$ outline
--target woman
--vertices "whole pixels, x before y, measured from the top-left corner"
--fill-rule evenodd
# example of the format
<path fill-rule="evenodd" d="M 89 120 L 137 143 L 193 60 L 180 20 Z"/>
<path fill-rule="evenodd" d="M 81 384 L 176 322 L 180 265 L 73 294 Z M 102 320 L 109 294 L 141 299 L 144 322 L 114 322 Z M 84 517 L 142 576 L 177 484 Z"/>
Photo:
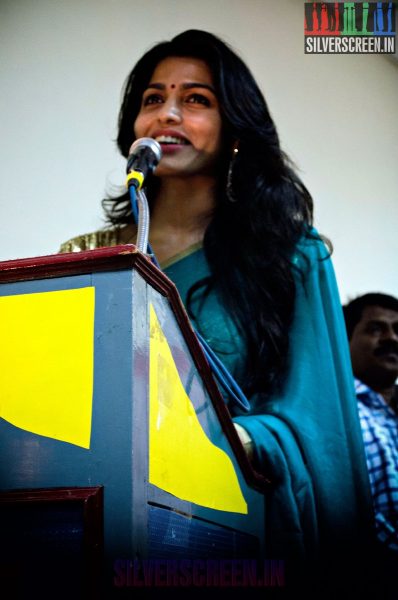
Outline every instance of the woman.
<path fill-rule="evenodd" d="M 125 158 L 134 139 L 151 136 L 162 145 L 163 156 L 146 190 L 151 209 L 150 244 L 165 273 L 175 282 L 195 326 L 235 377 L 250 401 L 250 415 L 239 415 L 231 404 L 231 412 L 242 438 L 252 444 L 256 468 L 265 470 L 275 483 L 268 499 L 266 538 L 270 556 L 290 557 L 299 572 L 302 564 L 317 558 L 340 563 L 342 554 L 357 552 L 368 535 L 371 505 L 360 430 L 353 391 L 350 361 L 338 293 L 328 251 L 312 226 L 312 199 L 281 149 L 275 127 L 262 94 L 245 63 L 223 42 L 207 32 L 190 30 L 152 48 L 138 62 L 127 79 L 119 119 L 118 147 Z M 64 244 L 61 251 L 72 251 L 100 245 L 134 242 L 136 230 L 131 211 L 128 193 L 104 202 L 111 230 L 81 237 Z"/>

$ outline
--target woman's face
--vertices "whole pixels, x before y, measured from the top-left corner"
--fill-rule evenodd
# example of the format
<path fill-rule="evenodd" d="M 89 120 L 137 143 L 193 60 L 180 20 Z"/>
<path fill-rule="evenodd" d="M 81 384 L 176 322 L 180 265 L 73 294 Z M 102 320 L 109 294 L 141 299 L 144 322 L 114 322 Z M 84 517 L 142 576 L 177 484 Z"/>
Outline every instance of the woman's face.
<path fill-rule="evenodd" d="M 215 93 L 211 72 L 203 60 L 191 58 L 169 57 L 160 62 L 155 69 L 146 90 L 144 91 L 140 110 L 134 124 L 135 137 L 151 137 L 158 141 L 162 148 L 163 156 L 156 170 L 157 177 L 170 176 L 188 177 L 194 175 L 216 175 L 221 149 L 221 136 L 222 124 L 218 100 Z"/>

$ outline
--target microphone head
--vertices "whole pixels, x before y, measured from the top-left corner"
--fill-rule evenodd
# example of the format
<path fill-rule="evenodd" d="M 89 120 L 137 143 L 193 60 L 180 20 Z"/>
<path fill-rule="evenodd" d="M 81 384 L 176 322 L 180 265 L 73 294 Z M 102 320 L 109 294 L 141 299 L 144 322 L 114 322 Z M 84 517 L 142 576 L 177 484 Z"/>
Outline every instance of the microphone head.
<path fill-rule="evenodd" d="M 127 160 L 126 173 L 127 171 L 127 183 L 129 187 L 132 185 L 137 189 L 141 188 L 146 178 L 154 172 L 162 156 L 162 152 L 160 144 L 152 138 L 146 137 L 136 139 L 130 148 Z"/>
<path fill-rule="evenodd" d="M 146 137 L 136 139 L 130 148 L 127 160 L 127 165 L 126 169 L 128 186 L 132 185 L 137 189 L 141 188 L 146 178 L 154 172 L 162 156 L 162 150 L 160 144 L 152 138 Z"/>
<path fill-rule="evenodd" d="M 129 152 L 129 156 L 136 156 L 144 151 L 152 151 L 155 157 L 156 166 L 161 159 L 162 155 L 162 150 L 160 145 L 157 141 L 152 138 L 148 137 L 144 137 L 142 138 L 137 138 L 131 146 Z"/>

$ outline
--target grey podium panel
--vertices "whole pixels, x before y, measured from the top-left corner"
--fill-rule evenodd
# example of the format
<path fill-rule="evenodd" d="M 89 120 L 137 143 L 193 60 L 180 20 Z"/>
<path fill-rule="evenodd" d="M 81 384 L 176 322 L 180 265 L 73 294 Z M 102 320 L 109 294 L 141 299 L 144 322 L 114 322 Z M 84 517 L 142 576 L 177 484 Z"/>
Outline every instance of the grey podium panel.
<path fill-rule="evenodd" d="M 256 558 L 264 555 L 264 496 L 247 483 L 210 396 L 169 300 L 133 268 L 60 276 L 0 284 L 0 298 L 8 298 L 7 305 L 12 307 L 13 297 L 23 297 L 27 305 L 45 293 L 92 289 L 95 297 L 95 309 L 93 314 L 91 428 L 88 447 L 46 435 L 17 420 L 10 422 L 2 413 L 0 421 L 0 506 L 4 520 L 14 514 L 13 501 L 20 492 L 19 508 L 24 507 L 24 515 L 34 514 L 34 506 L 46 506 L 37 522 L 42 529 L 41 543 L 55 553 L 84 540 L 87 547 L 79 565 L 70 565 L 75 574 L 87 568 L 87 560 L 97 560 L 101 573 L 96 572 L 104 589 L 111 589 L 115 576 L 114 564 L 121 560 L 191 557 L 236 558 Z M 101 504 L 96 504 L 96 526 L 104 529 L 91 545 L 85 528 L 94 526 L 85 498 L 93 496 L 101 489 Z M 66 489 L 88 491 L 74 504 L 61 504 Z M 40 493 L 63 489 L 56 503 L 40 503 Z M 1 556 L 12 572 L 13 555 Z M 98 547 L 103 544 L 102 562 L 98 562 Z M 48 542 L 55 537 L 60 541 L 59 547 Z M 61 402 L 68 402 L 60 389 Z M 24 378 L 24 363 L 18 372 Z M 27 542 L 30 534 L 22 527 Z M 153 376 L 157 378 L 154 392 Z"/>

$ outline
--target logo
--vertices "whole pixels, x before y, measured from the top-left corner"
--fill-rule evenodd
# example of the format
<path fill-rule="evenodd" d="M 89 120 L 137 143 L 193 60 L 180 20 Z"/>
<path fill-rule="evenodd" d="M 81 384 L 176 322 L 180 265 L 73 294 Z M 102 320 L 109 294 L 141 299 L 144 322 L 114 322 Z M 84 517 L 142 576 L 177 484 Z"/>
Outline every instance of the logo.
<path fill-rule="evenodd" d="M 349 54 L 372 54 L 377 53 L 394 54 L 396 46 L 396 28 L 395 11 L 396 7 L 394 2 L 306 2 L 304 6 L 305 12 L 304 19 L 305 53 L 310 54 L 334 53 Z"/>
<path fill-rule="evenodd" d="M 264 559 L 263 561 L 254 559 L 191 559 L 187 558 L 181 559 L 135 559 L 129 560 L 117 558 L 114 562 L 114 576 L 113 583 L 116 588 L 144 588 L 171 587 L 175 588 L 198 587 L 204 588 L 215 587 L 223 588 L 227 587 L 254 588 L 283 588 L 285 584 L 285 564 L 283 559 Z"/>

